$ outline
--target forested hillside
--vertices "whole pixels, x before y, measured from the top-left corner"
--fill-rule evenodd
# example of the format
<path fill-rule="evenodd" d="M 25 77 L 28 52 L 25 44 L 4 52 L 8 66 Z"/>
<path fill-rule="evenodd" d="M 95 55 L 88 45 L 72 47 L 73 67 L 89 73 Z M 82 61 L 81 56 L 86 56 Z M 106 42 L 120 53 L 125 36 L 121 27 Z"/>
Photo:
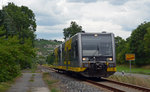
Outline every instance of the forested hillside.
<path fill-rule="evenodd" d="M 53 40 L 39 39 L 38 38 L 35 42 L 35 46 L 37 49 L 37 62 L 40 64 L 45 64 L 46 63 L 46 59 L 48 55 L 52 53 L 54 48 L 58 45 L 62 43 L 61 41 Z"/>
<path fill-rule="evenodd" d="M 34 33 L 36 30 L 35 16 L 32 10 L 25 6 L 20 6 L 22 7 L 17 6 L 13 3 L 9 3 L 8 5 L 3 7 L 1 11 L 0 9 L 0 82 L 6 81 L 10 80 L 14 78 L 18 75 L 20 74 L 20 70 L 22 69 L 31 68 L 33 63 L 34 63 L 36 55 L 36 50 L 34 47 L 35 34 Z"/>

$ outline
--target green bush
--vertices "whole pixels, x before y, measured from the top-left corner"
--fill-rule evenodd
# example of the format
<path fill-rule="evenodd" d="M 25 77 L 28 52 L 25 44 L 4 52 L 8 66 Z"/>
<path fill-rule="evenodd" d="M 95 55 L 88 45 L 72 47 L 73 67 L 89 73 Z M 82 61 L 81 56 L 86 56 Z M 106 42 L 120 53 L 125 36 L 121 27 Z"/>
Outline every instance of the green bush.
<path fill-rule="evenodd" d="M 13 79 L 14 78 L 18 75 L 20 74 L 20 69 L 31 68 L 32 62 L 33 64 L 33 59 L 35 56 L 36 55 L 35 52 L 34 48 L 31 45 L 31 41 L 28 39 L 26 40 L 24 44 L 20 44 L 17 36 L 13 36 L 15 37 L 10 37 L 7 39 L 6 39 L 2 37 L 0 39 L 0 82 L 1 82 Z"/>
<path fill-rule="evenodd" d="M 18 65 L 16 61 L 15 63 L 15 56 L 14 58 L 11 52 L 11 47 L 12 46 L 5 46 L 4 44 L 0 44 L 0 82 L 2 82 L 13 79 L 14 78 L 18 75 L 20 74 L 20 68 L 19 63 Z M 15 50 L 13 47 L 12 49 Z"/>
<path fill-rule="evenodd" d="M 34 33 L 36 30 L 35 16 L 33 12 L 25 6 L 20 6 L 22 7 L 17 6 L 13 3 L 8 3 L 8 5 L 3 7 L 4 8 L 0 9 L 0 82 L 1 82 L 13 79 L 14 78 L 18 75 L 20 74 L 20 70 L 23 69 L 27 68 L 31 68 L 33 62 L 33 58 L 36 56 L 36 52 L 34 48 L 34 43 L 35 35 Z"/>

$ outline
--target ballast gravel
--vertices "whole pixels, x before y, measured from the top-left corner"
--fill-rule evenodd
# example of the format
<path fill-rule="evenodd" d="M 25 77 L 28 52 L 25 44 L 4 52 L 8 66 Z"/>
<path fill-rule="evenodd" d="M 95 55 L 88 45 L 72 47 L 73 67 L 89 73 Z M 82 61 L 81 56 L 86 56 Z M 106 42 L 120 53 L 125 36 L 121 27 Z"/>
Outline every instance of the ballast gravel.
<path fill-rule="evenodd" d="M 83 81 L 79 81 L 69 77 L 63 74 L 59 74 L 54 72 L 49 72 L 52 78 L 58 80 L 60 80 L 60 84 L 59 88 L 61 92 L 104 92 L 98 88 L 87 84 L 82 82 Z"/>

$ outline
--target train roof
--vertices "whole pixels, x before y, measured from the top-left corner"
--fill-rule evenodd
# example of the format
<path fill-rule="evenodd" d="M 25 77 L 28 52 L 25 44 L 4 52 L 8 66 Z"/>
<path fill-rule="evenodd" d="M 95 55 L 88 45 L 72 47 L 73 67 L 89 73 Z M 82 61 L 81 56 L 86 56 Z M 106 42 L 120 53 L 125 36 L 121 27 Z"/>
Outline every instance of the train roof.
<path fill-rule="evenodd" d="M 113 34 L 114 36 L 114 34 L 110 32 L 111 33 L 108 33 L 104 31 L 100 33 L 99 31 L 99 33 L 95 32 L 96 33 L 92 33 L 88 32 L 90 33 L 86 32 L 87 33 L 81 32 L 77 33 L 70 38 L 68 39 L 58 46 L 54 48 L 54 50 L 59 47 L 63 45 L 61 44 L 65 44 L 64 43 L 72 38 L 77 35 L 82 34 Z"/>

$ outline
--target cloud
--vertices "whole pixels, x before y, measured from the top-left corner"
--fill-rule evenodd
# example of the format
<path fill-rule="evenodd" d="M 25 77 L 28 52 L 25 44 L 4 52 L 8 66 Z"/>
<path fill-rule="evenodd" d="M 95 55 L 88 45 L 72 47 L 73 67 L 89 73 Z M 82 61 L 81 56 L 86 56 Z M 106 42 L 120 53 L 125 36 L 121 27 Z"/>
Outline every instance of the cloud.
<path fill-rule="evenodd" d="M 68 2 L 72 2 L 81 3 L 81 2 L 85 3 L 89 3 L 99 1 L 97 0 L 67 0 Z"/>
<path fill-rule="evenodd" d="M 63 33 L 61 32 L 64 31 L 59 29 L 63 29 L 64 25 L 57 25 L 53 26 L 37 26 L 37 32 L 40 33 Z"/>
<path fill-rule="evenodd" d="M 62 24 L 65 22 L 63 20 L 59 19 L 56 17 L 49 14 L 42 14 L 38 13 L 40 14 L 36 14 L 37 24 L 41 26 L 52 26 Z"/>
<path fill-rule="evenodd" d="M 113 4 L 113 5 L 122 5 L 129 1 L 129 0 L 118 0 L 116 1 L 116 0 L 107 0 L 110 4 Z M 131 0 L 130 1 L 131 1 Z"/>
<path fill-rule="evenodd" d="M 100 32 L 104 31 L 111 32 L 115 33 L 116 36 L 120 36 L 124 38 L 124 39 L 130 36 L 131 33 L 133 29 L 134 29 L 140 24 L 145 21 L 150 21 L 150 1 L 148 0 L 97 0 L 37 0 L 3 0 L 6 6 L 6 2 L 11 1 L 18 5 L 23 5 L 27 6 L 31 9 L 32 9 L 36 16 L 37 24 L 37 37 L 49 39 L 59 38 L 57 39 L 63 38 L 63 29 L 67 27 L 69 27 L 71 21 L 75 21 L 78 23 L 77 24 L 81 25 L 86 32 Z"/>

